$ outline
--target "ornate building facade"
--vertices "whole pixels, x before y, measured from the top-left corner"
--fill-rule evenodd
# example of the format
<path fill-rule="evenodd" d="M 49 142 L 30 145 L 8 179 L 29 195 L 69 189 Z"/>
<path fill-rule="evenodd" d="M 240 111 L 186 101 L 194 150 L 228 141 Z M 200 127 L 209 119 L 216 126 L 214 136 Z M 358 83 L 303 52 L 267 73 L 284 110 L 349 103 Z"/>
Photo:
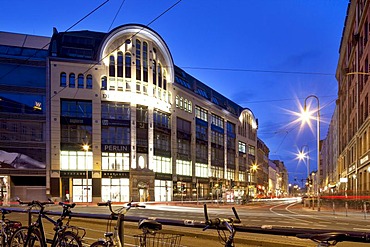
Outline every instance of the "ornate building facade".
<path fill-rule="evenodd" d="M 51 40 L 47 65 L 47 124 L 47 169 L 46 194 L 57 199 L 78 202 L 89 202 L 102 200 L 123 201 L 158 201 L 212 199 L 220 198 L 231 201 L 242 198 L 248 189 L 247 172 L 251 164 L 255 162 L 257 142 L 257 122 L 253 112 L 238 105 L 174 65 L 170 51 L 165 42 L 156 32 L 142 25 L 123 25 L 107 33 L 84 31 L 60 33 L 55 30 Z"/>

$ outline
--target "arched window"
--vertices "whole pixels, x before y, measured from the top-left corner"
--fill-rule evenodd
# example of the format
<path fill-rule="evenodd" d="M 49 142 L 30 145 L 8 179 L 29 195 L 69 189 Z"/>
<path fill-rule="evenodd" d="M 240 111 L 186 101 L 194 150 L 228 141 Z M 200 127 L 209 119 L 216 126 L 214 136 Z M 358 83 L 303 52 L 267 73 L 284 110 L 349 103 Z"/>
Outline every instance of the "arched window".
<path fill-rule="evenodd" d="M 64 72 L 63 71 L 60 75 L 60 87 L 66 87 L 67 85 L 66 73 Z"/>
<path fill-rule="evenodd" d="M 163 74 L 163 89 L 166 90 L 167 88 L 166 72 L 164 69 Z"/>
<path fill-rule="evenodd" d="M 192 103 L 190 100 L 188 103 L 188 112 L 191 113 L 192 113 Z"/>
<path fill-rule="evenodd" d="M 111 77 L 115 77 L 115 59 L 113 55 L 111 55 L 109 59 L 109 76 Z"/>
<path fill-rule="evenodd" d="M 153 65 L 152 63 L 153 67 L 152 69 L 153 73 L 153 85 L 157 85 L 157 77 L 156 79 L 157 75 L 156 73 L 157 69 L 156 62 L 157 61 L 153 60 Z"/>
<path fill-rule="evenodd" d="M 131 78 L 131 55 L 128 53 L 126 53 L 125 56 L 125 78 Z"/>
<path fill-rule="evenodd" d="M 186 98 L 184 101 L 184 110 L 187 111 L 188 111 L 188 101 Z"/>
<path fill-rule="evenodd" d="M 87 75 L 86 80 L 86 88 L 88 89 L 92 89 L 93 88 L 92 79 L 92 75 L 88 74 L 90 75 Z"/>
<path fill-rule="evenodd" d="M 107 90 L 107 77 L 105 76 L 101 78 L 101 90 Z"/>
<path fill-rule="evenodd" d="M 141 42 L 138 40 L 136 40 L 136 78 L 137 80 L 141 80 Z"/>
<path fill-rule="evenodd" d="M 162 88 L 162 70 L 161 72 L 162 69 L 161 64 L 158 64 L 158 87 Z"/>
<path fill-rule="evenodd" d="M 143 81 L 148 82 L 148 44 L 145 42 L 143 42 Z"/>
<path fill-rule="evenodd" d="M 71 88 L 75 88 L 75 74 L 73 73 L 72 72 L 69 76 L 69 87 Z"/>
<path fill-rule="evenodd" d="M 183 109 L 183 97 L 180 97 L 180 100 L 179 105 L 180 109 Z"/>
<path fill-rule="evenodd" d="M 121 77 L 122 79 L 123 75 L 123 54 L 121 51 L 117 53 L 117 77 Z"/>
<path fill-rule="evenodd" d="M 79 74 L 78 77 L 78 88 L 84 88 L 84 78 L 83 74 Z"/>
<path fill-rule="evenodd" d="M 180 96 L 176 95 L 175 102 L 176 107 L 179 107 L 179 97 Z"/>

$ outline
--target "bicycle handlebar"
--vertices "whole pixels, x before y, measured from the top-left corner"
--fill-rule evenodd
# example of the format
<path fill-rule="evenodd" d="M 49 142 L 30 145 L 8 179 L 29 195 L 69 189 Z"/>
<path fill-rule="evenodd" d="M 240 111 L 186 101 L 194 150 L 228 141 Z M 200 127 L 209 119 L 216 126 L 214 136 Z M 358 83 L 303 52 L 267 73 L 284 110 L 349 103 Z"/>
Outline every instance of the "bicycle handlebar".
<path fill-rule="evenodd" d="M 46 205 L 50 204 L 54 204 L 54 202 L 49 199 L 48 201 L 40 201 L 36 200 L 28 201 L 23 201 L 18 198 L 17 201 L 20 205 L 34 206 L 38 206 L 42 208 Z"/>
<path fill-rule="evenodd" d="M 110 211 L 112 215 L 117 215 L 120 213 L 114 212 L 114 210 L 112 208 L 112 201 L 108 200 L 107 202 L 99 202 L 98 201 L 97 206 L 108 206 Z M 124 213 L 124 214 L 132 207 L 138 207 L 145 208 L 145 205 L 140 205 L 136 203 L 133 203 L 132 201 L 128 203 L 127 204 L 127 205 L 122 207 L 119 211 L 123 209 L 127 209 L 126 210 Z"/>
<path fill-rule="evenodd" d="M 207 206 L 208 205 L 204 204 L 204 209 L 205 221 L 206 227 L 203 229 L 205 230 L 212 226 L 216 226 L 217 227 L 221 225 L 226 222 L 227 223 L 232 223 L 230 224 L 237 223 L 241 223 L 241 221 L 236 211 L 235 207 L 232 207 L 232 210 L 234 214 L 235 218 L 219 218 L 209 219 L 207 210 Z"/>

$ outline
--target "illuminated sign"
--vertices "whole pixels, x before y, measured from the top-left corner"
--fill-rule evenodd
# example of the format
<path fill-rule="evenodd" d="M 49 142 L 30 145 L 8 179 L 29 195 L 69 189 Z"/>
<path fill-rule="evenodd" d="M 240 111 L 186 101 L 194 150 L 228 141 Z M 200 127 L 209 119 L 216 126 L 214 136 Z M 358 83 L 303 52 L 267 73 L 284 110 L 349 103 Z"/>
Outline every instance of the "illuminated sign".
<path fill-rule="evenodd" d="M 42 110 L 41 106 L 41 102 L 39 102 L 35 101 L 35 105 L 33 107 L 34 110 L 40 110 L 41 111 Z"/>
<path fill-rule="evenodd" d="M 120 145 L 106 144 L 102 144 L 102 151 L 105 152 L 121 152 L 126 153 L 130 152 L 130 146 L 128 145 Z"/>

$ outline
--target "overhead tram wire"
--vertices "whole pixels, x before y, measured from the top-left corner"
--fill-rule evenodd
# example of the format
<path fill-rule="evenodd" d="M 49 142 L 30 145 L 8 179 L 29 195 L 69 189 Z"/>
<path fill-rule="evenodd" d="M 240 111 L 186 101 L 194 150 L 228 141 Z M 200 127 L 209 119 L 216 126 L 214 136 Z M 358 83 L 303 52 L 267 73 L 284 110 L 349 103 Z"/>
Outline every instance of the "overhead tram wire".
<path fill-rule="evenodd" d="M 334 76 L 334 74 L 330 73 L 312 72 L 292 71 L 269 70 L 267 70 L 249 69 L 229 68 L 222 68 L 202 67 L 196 67 L 187 66 L 183 67 L 180 67 L 186 69 L 200 70 L 204 70 L 223 71 L 242 72 L 246 72 L 263 73 L 272 73 L 289 74 L 293 74 L 310 75 L 329 76 Z"/>
<path fill-rule="evenodd" d="M 115 16 L 112 21 L 111 24 L 108 29 L 108 32 L 111 30 L 112 26 L 114 23 L 118 15 L 118 14 L 120 11 L 122 7 L 125 2 L 125 0 L 123 0 L 120 6 L 117 11 Z"/>
<path fill-rule="evenodd" d="M 29 61 L 32 58 L 36 56 L 36 54 L 40 51 L 36 51 L 33 55 L 29 56 L 26 60 L 22 62 L 22 64 L 20 63 L 15 67 L 11 69 L 6 73 L 4 75 L 0 76 L 0 81 L 5 77 L 13 72 L 23 65 L 24 63 Z M 106 0 L 105 2 L 101 4 L 92 11 L 86 15 L 78 21 L 75 23 L 64 32 L 67 32 L 89 16 L 104 5 L 111 0 Z M 40 50 L 42 50 L 48 46 L 49 44 L 50 46 L 50 42 L 49 42 L 43 46 Z"/>
<path fill-rule="evenodd" d="M 159 15 L 147 24 L 139 29 L 139 31 L 138 31 L 131 36 L 130 39 L 134 38 L 137 35 L 145 28 L 149 27 L 152 24 L 166 13 L 169 11 L 181 2 L 183 0 L 178 0 L 177 2 L 172 5 Z M 107 57 L 111 54 L 107 54 L 107 55 L 103 57 L 98 61 L 88 68 L 88 69 L 82 74 L 87 75 L 85 74 L 97 65 Z M 113 51 L 117 50 L 125 43 L 121 43 L 113 49 Z"/>

